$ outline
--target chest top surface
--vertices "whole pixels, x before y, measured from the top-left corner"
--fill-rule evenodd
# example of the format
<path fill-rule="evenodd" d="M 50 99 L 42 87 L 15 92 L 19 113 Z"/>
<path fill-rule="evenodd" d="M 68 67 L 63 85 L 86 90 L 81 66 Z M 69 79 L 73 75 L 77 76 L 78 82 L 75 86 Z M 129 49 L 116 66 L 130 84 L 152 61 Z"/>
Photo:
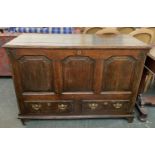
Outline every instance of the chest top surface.
<path fill-rule="evenodd" d="M 21 35 L 4 45 L 4 47 L 11 48 L 56 48 L 60 49 L 65 48 L 85 48 L 87 49 L 92 48 L 96 49 L 105 48 L 111 48 L 115 49 L 119 48 L 140 49 L 148 49 L 151 47 L 146 44 L 128 35 L 117 35 L 112 37 L 96 35 L 86 34 L 21 34 Z"/>

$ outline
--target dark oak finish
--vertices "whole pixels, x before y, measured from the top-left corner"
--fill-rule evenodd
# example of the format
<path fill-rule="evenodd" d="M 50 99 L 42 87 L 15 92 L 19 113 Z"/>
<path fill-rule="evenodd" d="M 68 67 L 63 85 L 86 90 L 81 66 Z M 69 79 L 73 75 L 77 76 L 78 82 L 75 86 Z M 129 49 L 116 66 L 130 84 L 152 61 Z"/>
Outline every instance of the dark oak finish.
<path fill-rule="evenodd" d="M 6 47 L 11 61 L 14 81 L 18 103 L 20 111 L 19 118 L 23 120 L 26 119 L 63 119 L 96 118 L 127 118 L 130 123 L 133 119 L 133 112 L 144 63 L 146 55 L 150 48 L 150 47 L 134 38 L 124 35 L 120 35 L 112 37 L 103 37 L 95 35 L 51 35 L 35 34 L 31 35 L 25 34 L 4 45 Z"/>

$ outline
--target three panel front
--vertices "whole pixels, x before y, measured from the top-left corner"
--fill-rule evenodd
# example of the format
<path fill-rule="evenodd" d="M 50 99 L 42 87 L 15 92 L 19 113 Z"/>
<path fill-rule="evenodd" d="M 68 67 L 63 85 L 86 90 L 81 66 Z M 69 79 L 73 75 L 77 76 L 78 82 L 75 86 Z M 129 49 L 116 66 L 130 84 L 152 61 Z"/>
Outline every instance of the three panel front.
<path fill-rule="evenodd" d="M 50 92 L 57 93 L 55 88 L 59 88 L 61 90 L 61 94 L 63 93 L 72 92 L 75 94 L 84 93 L 98 94 L 106 92 L 125 92 L 132 91 L 133 84 L 135 78 L 134 78 L 137 66 L 139 52 L 136 51 L 129 54 L 128 50 L 122 54 L 117 52 L 116 51 L 114 55 L 114 50 L 98 51 L 97 50 L 89 53 L 88 50 L 85 53 L 84 49 L 81 54 L 77 54 L 77 51 L 73 50 L 65 53 L 65 54 L 60 50 L 58 55 L 56 59 L 55 56 L 56 53 L 52 52 L 52 53 L 47 55 L 44 50 L 45 55 L 39 55 L 39 53 L 33 53 L 30 55 L 26 55 L 26 50 L 24 55 L 19 56 L 18 60 L 18 64 L 21 77 L 22 88 L 23 92 Z M 97 93 L 96 87 L 94 87 L 98 84 L 100 89 Z M 101 61 L 103 63 L 97 63 Z M 102 76 L 99 79 L 98 76 Z"/>

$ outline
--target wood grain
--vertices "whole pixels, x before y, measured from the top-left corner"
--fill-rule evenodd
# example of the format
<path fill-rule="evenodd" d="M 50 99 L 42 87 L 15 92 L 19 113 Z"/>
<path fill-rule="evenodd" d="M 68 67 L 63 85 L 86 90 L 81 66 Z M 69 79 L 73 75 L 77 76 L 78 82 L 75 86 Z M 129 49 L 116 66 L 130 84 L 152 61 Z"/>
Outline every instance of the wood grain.
<path fill-rule="evenodd" d="M 118 35 L 110 37 L 103 36 L 99 35 L 81 34 L 51 34 L 23 34 L 6 44 L 5 45 L 4 47 L 24 48 L 58 48 L 56 49 L 64 48 L 68 48 L 66 49 L 73 48 L 111 48 L 109 49 L 116 48 L 130 48 L 141 49 L 148 48 L 150 47 L 146 44 L 136 39 L 131 36 L 125 35 Z"/>
<path fill-rule="evenodd" d="M 127 118 L 130 123 L 133 118 L 133 112 L 143 68 L 145 58 L 149 50 L 150 47 L 131 37 L 119 35 L 119 36 L 111 38 L 102 38 L 92 35 L 21 35 L 16 39 L 5 45 L 9 55 L 13 69 L 13 76 L 18 103 L 20 110 L 19 118 L 24 119 L 42 119 L 77 118 L 122 117 Z"/>

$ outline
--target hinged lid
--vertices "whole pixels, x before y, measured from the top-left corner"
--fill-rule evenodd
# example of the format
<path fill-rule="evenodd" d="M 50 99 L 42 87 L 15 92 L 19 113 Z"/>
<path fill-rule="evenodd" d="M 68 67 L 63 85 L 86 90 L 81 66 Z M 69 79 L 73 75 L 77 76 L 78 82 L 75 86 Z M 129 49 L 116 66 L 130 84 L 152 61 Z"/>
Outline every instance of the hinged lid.
<path fill-rule="evenodd" d="M 110 37 L 106 36 L 102 36 L 87 34 L 23 34 L 21 35 L 9 42 L 4 45 L 4 47 L 11 48 L 60 48 L 58 49 L 65 48 L 92 48 L 96 49 L 101 48 L 123 48 L 142 49 L 148 49 L 151 47 L 150 46 L 136 39 L 131 36 L 127 35 L 118 35 Z"/>

